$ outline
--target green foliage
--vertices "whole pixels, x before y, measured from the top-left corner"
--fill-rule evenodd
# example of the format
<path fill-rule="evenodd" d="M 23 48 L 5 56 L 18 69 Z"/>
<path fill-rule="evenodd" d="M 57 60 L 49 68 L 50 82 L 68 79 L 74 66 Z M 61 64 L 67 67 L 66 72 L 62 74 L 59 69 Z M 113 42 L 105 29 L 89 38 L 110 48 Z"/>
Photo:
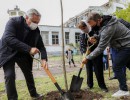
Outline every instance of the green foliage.
<path fill-rule="evenodd" d="M 127 9 L 123 9 L 115 12 L 115 15 L 119 18 L 121 18 L 129 22 L 130 22 L 130 3 Z"/>

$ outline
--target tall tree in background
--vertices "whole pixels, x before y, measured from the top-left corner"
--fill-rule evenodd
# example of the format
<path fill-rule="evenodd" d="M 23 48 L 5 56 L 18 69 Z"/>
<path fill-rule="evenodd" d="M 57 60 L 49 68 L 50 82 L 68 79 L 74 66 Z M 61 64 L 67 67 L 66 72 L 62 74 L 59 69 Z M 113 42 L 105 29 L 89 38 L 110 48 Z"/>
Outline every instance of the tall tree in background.
<path fill-rule="evenodd" d="M 119 18 L 121 18 L 129 22 L 130 22 L 130 5 L 129 3 L 128 8 L 124 9 L 118 11 L 118 9 L 115 13 L 115 15 Z"/>

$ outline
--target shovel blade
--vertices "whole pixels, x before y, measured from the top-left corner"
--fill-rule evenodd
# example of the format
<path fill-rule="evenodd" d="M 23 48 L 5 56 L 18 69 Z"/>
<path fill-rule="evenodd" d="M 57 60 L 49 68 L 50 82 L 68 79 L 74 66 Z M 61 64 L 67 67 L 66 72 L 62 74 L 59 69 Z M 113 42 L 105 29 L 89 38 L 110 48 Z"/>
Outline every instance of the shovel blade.
<path fill-rule="evenodd" d="M 80 90 L 83 80 L 83 79 L 84 78 L 80 77 L 73 75 L 73 76 L 70 87 L 70 91 L 73 92 L 78 92 Z"/>
<path fill-rule="evenodd" d="M 59 100 L 74 100 L 74 98 L 72 94 L 70 93 L 72 92 L 67 91 L 69 92 L 65 92 L 63 93 L 65 94 L 61 95 L 61 99 Z"/>

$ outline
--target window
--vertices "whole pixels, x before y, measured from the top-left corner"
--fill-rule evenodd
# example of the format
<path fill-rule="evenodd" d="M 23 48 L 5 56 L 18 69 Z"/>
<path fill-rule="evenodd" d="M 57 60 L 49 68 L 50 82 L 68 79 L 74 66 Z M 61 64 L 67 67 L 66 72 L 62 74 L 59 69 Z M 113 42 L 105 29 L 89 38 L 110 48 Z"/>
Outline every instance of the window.
<path fill-rule="evenodd" d="M 65 32 L 65 43 L 68 44 L 69 44 L 69 32 Z"/>
<path fill-rule="evenodd" d="M 11 12 L 11 16 L 16 16 L 16 12 Z"/>
<path fill-rule="evenodd" d="M 18 12 L 18 13 L 19 16 L 23 16 L 25 14 L 22 12 Z"/>
<path fill-rule="evenodd" d="M 41 35 L 44 43 L 45 45 L 49 45 L 49 32 L 47 31 L 41 31 Z"/>
<path fill-rule="evenodd" d="M 58 45 L 59 43 L 59 39 L 58 32 L 52 32 L 52 44 L 54 45 Z"/>
<path fill-rule="evenodd" d="M 80 40 L 80 33 L 75 33 L 75 41 L 77 44 Z"/>

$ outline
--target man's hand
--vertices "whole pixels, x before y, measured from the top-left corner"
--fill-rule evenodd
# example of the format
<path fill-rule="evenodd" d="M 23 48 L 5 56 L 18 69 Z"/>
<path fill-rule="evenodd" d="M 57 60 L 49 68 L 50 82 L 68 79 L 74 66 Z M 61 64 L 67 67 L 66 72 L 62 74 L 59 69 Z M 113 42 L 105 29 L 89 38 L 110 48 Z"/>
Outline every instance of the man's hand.
<path fill-rule="evenodd" d="M 42 66 L 46 69 L 48 69 L 48 64 L 46 60 L 44 58 L 42 61 Z"/>
<path fill-rule="evenodd" d="M 39 51 L 37 48 L 33 47 L 32 49 L 31 47 L 30 54 L 32 55 L 34 55 L 40 52 Z"/>
<path fill-rule="evenodd" d="M 94 44 L 98 41 L 93 37 L 90 37 L 89 40 L 90 43 Z"/>
<path fill-rule="evenodd" d="M 84 58 L 82 61 L 83 64 L 86 64 L 88 62 L 87 58 Z"/>
<path fill-rule="evenodd" d="M 110 48 L 108 47 L 106 48 L 107 52 L 111 53 L 110 52 Z"/>

